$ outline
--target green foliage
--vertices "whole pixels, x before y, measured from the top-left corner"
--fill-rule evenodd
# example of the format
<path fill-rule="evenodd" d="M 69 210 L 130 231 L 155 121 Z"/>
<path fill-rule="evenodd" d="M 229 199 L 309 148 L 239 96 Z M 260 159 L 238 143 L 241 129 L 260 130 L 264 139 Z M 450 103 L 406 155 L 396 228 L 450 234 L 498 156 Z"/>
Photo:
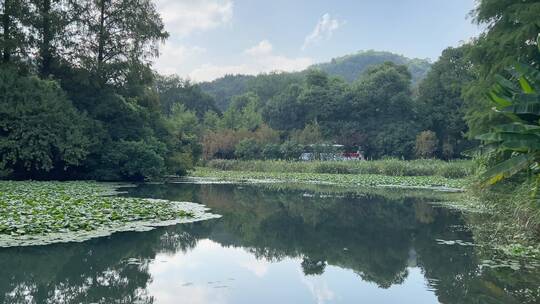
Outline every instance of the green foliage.
<path fill-rule="evenodd" d="M 421 59 L 410 59 L 402 56 L 387 52 L 367 51 L 363 51 L 355 54 L 332 59 L 331 62 L 314 65 L 305 71 L 292 73 L 275 73 L 261 74 L 256 76 L 240 75 L 228 75 L 210 82 L 202 83 L 201 88 L 206 92 L 216 99 L 216 103 L 221 111 L 226 111 L 229 107 L 234 96 L 242 95 L 248 92 L 252 92 L 258 95 L 261 100 L 262 104 L 266 106 L 269 101 L 286 91 L 289 86 L 294 85 L 301 85 L 304 80 L 305 76 L 313 70 L 318 70 L 327 74 L 332 77 L 338 77 L 350 83 L 354 82 L 370 67 L 381 64 L 385 62 L 393 62 L 399 65 L 406 65 L 412 75 L 413 85 L 417 85 L 425 76 L 430 69 L 430 65 L 429 61 Z M 270 123 L 273 128 L 281 129 Z"/>
<path fill-rule="evenodd" d="M 247 93 L 239 96 L 235 96 L 230 107 L 224 112 L 223 117 L 218 126 L 223 129 L 231 129 L 235 130 L 242 129 L 253 131 L 263 124 L 262 116 L 260 110 L 260 101 L 257 95 L 251 93 Z"/>
<path fill-rule="evenodd" d="M 215 102 L 211 96 L 203 92 L 199 86 L 190 82 L 189 80 L 183 80 L 177 76 L 157 76 L 156 83 L 162 112 L 167 115 L 171 114 L 173 107 L 178 104 L 182 104 L 189 110 L 195 112 L 198 118 L 203 118 L 209 112 L 217 113 L 220 111 L 215 104 Z"/>
<path fill-rule="evenodd" d="M 300 102 L 299 97 L 302 92 L 302 87 L 294 84 L 270 100 L 263 110 L 263 117 L 269 126 L 277 130 L 284 130 L 301 129 L 304 127 L 306 120 L 306 107 Z"/>
<path fill-rule="evenodd" d="M 432 158 L 436 154 L 438 145 L 438 139 L 436 135 L 433 131 L 423 131 L 417 135 L 416 140 L 415 153 L 417 157 L 422 158 Z"/>
<path fill-rule="evenodd" d="M 484 94 L 497 82 L 496 75 L 503 73 L 506 68 L 514 65 L 517 61 L 531 64 L 538 68 L 540 64 L 540 53 L 535 42 L 540 31 L 538 20 L 540 13 L 540 4 L 536 1 L 504 0 L 483 0 L 478 2 L 477 8 L 472 13 L 476 22 L 487 30 L 472 42 L 467 54 L 478 75 L 471 83 L 467 85 L 464 93 L 466 104 L 466 118 L 471 138 L 489 132 L 491 127 L 497 124 L 508 123 L 507 117 L 491 110 L 492 102 Z"/>
<path fill-rule="evenodd" d="M 205 113 L 202 124 L 203 128 L 207 130 L 216 131 L 220 122 L 220 118 L 218 114 L 217 113 L 212 111 L 209 111 Z"/>
<path fill-rule="evenodd" d="M 333 76 L 340 76 L 349 82 L 353 82 L 358 79 L 361 75 L 371 67 L 377 65 L 387 62 L 392 62 L 399 65 L 406 65 L 412 75 L 413 83 L 414 84 L 418 83 L 425 77 L 431 66 L 428 60 L 418 59 L 411 59 L 395 54 L 388 52 L 380 52 L 372 50 L 362 51 L 355 54 L 332 59 L 331 62 L 315 65 L 314 68 L 319 69 Z"/>
<path fill-rule="evenodd" d="M 447 161 L 428 159 L 406 161 L 395 159 L 384 159 L 386 160 L 368 161 L 322 161 L 302 162 L 280 161 L 265 161 L 255 160 L 247 161 L 225 160 L 213 160 L 207 163 L 207 167 L 218 170 L 233 171 L 248 171 L 284 173 L 320 173 L 343 174 L 369 174 L 395 176 L 437 176 L 449 178 L 463 178 L 474 174 L 474 165 L 472 161 Z"/>
<path fill-rule="evenodd" d="M 90 163 L 92 170 L 90 177 L 94 179 L 108 181 L 121 180 L 142 181 L 153 178 L 160 177 L 165 173 L 165 161 L 163 157 L 165 145 L 157 142 L 131 141 L 119 140 L 121 141 L 108 143 L 95 162 Z"/>
<path fill-rule="evenodd" d="M 190 213 L 178 209 L 173 203 L 166 201 L 151 201 L 146 199 L 128 198 L 109 196 L 115 189 L 109 185 L 87 182 L 71 182 L 67 183 L 53 182 L 18 182 L 0 181 L 0 235 L 20 236 L 33 235 L 46 235 L 50 233 L 88 231 L 94 231 L 100 229 L 108 229 L 117 228 L 130 222 L 145 221 L 158 221 L 175 220 L 182 217 L 192 217 Z"/>
<path fill-rule="evenodd" d="M 444 50 L 440 58 L 432 66 L 426 77 L 420 84 L 418 100 L 419 106 L 419 111 L 423 116 L 422 123 L 424 128 L 435 132 L 440 141 L 437 147 L 440 156 L 448 159 L 458 157 L 468 145 L 467 141 L 462 137 L 468 130 L 465 120 L 464 105 L 462 94 L 466 85 L 476 78 L 471 62 L 466 57 L 466 52 L 471 48 L 468 46 L 463 46 L 459 48 L 448 48 Z"/>
<path fill-rule="evenodd" d="M 392 63 L 385 64 L 371 68 L 357 82 L 354 89 L 354 98 L 351 111 L 353 119 L 362 123 L 358 127 L 359 132 L 366 135 L 366 142 L 361 145 L 369 157 L 395 156 L 408 158 L 412 157 L 414 147 L 415 137 L 419 130 L 416 122 L 417 108 L 412 98 L 410 88 L 410 74 L 405 66 L 399 66 Z"/>
<path fill-rule="evenodd" d="M 364 174 L 338 174 L 316 173 L 278 172 L 246 171 L 223 171 L 214 169 L 202 168 L 198 168 L 192 175 L 196 177 L 205 177 L 216 178 L 227 181 L 245 181 L 246 179 L 278 181 L 284 183 L 322 183 L 345 187 L 356 187 L 360 186 L 367 187 L 392 187 L 397 188 L 401 187 L 422 188 L 442 188 L 463 189 L 466 184 L 466 180 L 458 179 L 450 179 L 438 176 L 399 176 Z"/>
<path fill-rule="evenodd" d="M 299 158 L 303 151 L 303 147 L 297 143 L 293 141 L 286 141 L 281 145 L 280 150 L 283 159 L 288 160 L 296 160 Z"/>
<path fill-rule="evenodd" d="M 494 126 L 491 132 L 477 137 L 484 143 L 483 149 L 485 154 L 496 162 L 482 177 L 483 181 L 494 184 L 522 172 L 528 172 L 536 182 L 540 184 L 540 69 L 525 65 L 518 65 L 510 71 L 513 75 L 511 79 L 499 77 L 498 83 L 489 93 L 489 97 L 495 106 L 496 110 L 503 113 L 512 123 Z M 539 189 L 537 184 L 535 189 Z"/>
<path fill-rule="evenodd" d="M 280 145 L 276 144 L 269 144 L 265 145 L 262 151 L 262 157 L 266 160 L 276 160 L 281 158 L 281 149 Z"/>
<path fill-rule="evenodd" d="M 318 123 L 308 123 L 304 129 L 294 131 L 290 136 L 291 139 L 296 142 L 303 145 L 319 144 L 323 142 L 324 140 L 321 129 Z"/>
<path fill-rule="evenodd" d="M 167 132 L 164 140 L 167 145 L 167 154 L 165 158 L 166 173 L 178 175 L 186 175 L 188 170 L 192 169 L 196 161 L 201 155 L 202 151 L 202 147 L 199 141 L 202 131 L 196 113 L 185 109 L 187 108 L 182 104 L 174 104 L 169 115 L 165 117 L 165 125 Z"/>
<path fill-rule="evenodd" d="M 34 0 L 14 1 L 1 1 L 0 49 L 2 53 L 0 111 L 0 177 L 5 178 L 63 179 L 78 178 L 143 180 L 169 174 L 185 174 L 200 157 L 202 148 L 199 143 L 202 132 L 200 122 L 208 111 L 218 111 L 212 98 L 201 91 L 200 87 L 176 77 L 159 77 L 151 70 L 150 63 L 158 54 L 158 44 L 168 37 L 153 0 L 98 0 L 66 1 Z"/>
<path fill-rule="evenodd" d="M 260 158 L 261 149 L 260 148 L 257 142 L 253 139 L 247 138 L 249 139 L 244 139 L 239 142 L 235 147 L 235 155 L 237 158 L 247 160 Z"/>
<path fill-rule="evenodd" d="M 210 95 L 215 98 L 217 107 L 223 112 L 227 110 L 231 102 L 232 97 L 236 96 L 241 95 L 249 91 L 249 87 L 248 84 L 250 80 L 254 78 L 254 76 L 242 75 L 228 75 L 210 82 L 206 82 L 201 84 L 202 90 Z"/>
<path fill-rule="evenodd" d="M 91 123 L 85 116 L 79 113 L 67 99 L 64 93 L 56 82 L 20 75 L 12 68 L 2 68 L 0 72 L 0 170 L 9 176 L 21 178 L 33 177 L 42 178 L 51 175 L 61 179 L 63 175 L 68 175 L 67 171 L 79 167 L 90 151 L 95 142 L 91 135 Z"/>

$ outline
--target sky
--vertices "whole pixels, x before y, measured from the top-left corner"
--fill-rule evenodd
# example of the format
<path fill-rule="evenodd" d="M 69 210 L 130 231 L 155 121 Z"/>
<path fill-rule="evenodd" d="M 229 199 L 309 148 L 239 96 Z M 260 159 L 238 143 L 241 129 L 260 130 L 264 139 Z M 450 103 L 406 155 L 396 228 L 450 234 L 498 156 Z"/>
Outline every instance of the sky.
<path fill-rule="evenodd" d="M 473 23 L 469 13 L 475 7 L 475 0 L 179 0 L 156 0 L 158 9 L 161 14 L 170 37 L 160 48 L 160 57 L 154 61 L 154 66 L 161 74 L 175 74 L 197 82 L 210 81 L 228 74 L 255 74 L 274 71 L 299 71 L 315 63 L 326 62 L 333 58 L 366 50 L 388 51 L 414 58 L 426 58 L 435 61 L 447 46 L 458 46 L 480 33 L 479 27 Z"/>

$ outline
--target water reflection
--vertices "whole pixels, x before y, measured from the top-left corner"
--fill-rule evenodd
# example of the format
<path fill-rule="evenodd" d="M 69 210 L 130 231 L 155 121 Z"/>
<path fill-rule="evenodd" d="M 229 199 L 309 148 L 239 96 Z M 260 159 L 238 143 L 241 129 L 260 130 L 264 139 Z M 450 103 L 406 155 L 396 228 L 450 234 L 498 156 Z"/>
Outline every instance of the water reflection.
<path fill-rule="evenodd" d="M 217 220 L 165 228 L 143 233 L 124 233 L 82 243 L 0 250 L 0 296 L 5 303 L 347 303 L 363 301 L 371 303 L 534 303 L 535 298 L 521 290 L 537 286 L 538 275 L 506 269 L 481 269 L 474 247 L 441 245 L 436 240 L 471 240 L 470 232 L 463 228 L 463 220 L 460 214 L 443 208 L 434 207 L 423 199 L 400 195 L 335 193 L 331 195 L 302 190 L 269 189 L 256 186 L 182 184 L 178 185 L 146 185 L 130 190 L 131 195 L 204 203 L 224 217 Z"/>

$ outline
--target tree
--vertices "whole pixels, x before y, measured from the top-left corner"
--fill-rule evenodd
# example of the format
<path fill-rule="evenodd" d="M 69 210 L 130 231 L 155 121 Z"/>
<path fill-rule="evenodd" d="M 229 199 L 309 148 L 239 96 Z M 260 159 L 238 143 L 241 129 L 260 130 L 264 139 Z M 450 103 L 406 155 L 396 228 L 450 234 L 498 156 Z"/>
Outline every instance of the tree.
<path fill-rule="evenodd" d="M 199 142 L 202 132 L 195 112 L 188 111 L 184 105 L 180 104 L 175 104 L 171 110 L 171 113 L 166 117 L 166 121 L 168 132 L 168 136 L 164 139 L 168 147 L 168 152 L 165 158 L 165 163 L 169 174 L 185 175 L 189 169 L 193 169 L 196 160 L 201 156 L 202 148 Z"/>
<path fill-rule="evenodd" d="M 306 120 L 306 110 L 305 105 L 300 103 L 299 97 L 302 92 L 302 88 L 298 85 L 294 84 L 270 100 L 263 110 L 263 115 L 265 122 L 267 122 L 270 127 L 277 130 L 284 130 L 301 129 L 304 127 Z"/>
<path fill-rule="evenodd" d="M 256 159 L 260 158 L 261 149 L 257 142 L 253 139 L 247 138 L 249 139 L 244 139 L 239 142 L 235 147 L 235 155 L 237 158 L 247 160 Z"/>
<path fill-rule="evenodd" d="M 0 17 L 1 21 L 0 34 L 0 46 L 2 54 L 2 63 L 8 63 L 13 61 L 14 57 L 23 58 L 27 56 L 28 52 L 29 39 L 27 29 L 29 22 L 28 18 L 29 14 L 29 4 L 27 0 L 3 0 L 0 4 L 1 13 Z"/>
<path fill-rule="evenodd" d="M 221 128 L 227 128 L 236 130 L 241 129 L 245 129 L 251 131 L 253 131 L 263 124 L 263 119 L 260 110 L 260 101 L 257 95 L 253 93 L 246 93 L 246 94 L 234 97 L 230 107 L 223 115 L 220 125 Z"/>
<path fill-rule="evenodd" d="M 526 62 L 538 67 L 540 63 L 540 55 L 537 51 L 536 37 L 540 32 L 540 25 L 537 20 L 540 13 L 540 3 L 536 0 L 527 1 L 515 0 L 481 0 L 472 14 L 476 22 L 487 29 L 473 43 L 467 54 L 478 73 L 478 77 L 468 85 L 464 94 L 466 103 L 466 120 L 469 127 L 469 137 L 473 138 L 481 134 L 488 132 L 492 125 L 510 122 L 505 116 L 489 110 L 492 106 L 491 101 L 483 95 L 496 83 L 496 75 L 503 73 L 506 68 L 518 62 Z"/>
<path fill-rule="evenodd" d="M 420 158 L 430 158 L 434 157 L 437 151 L 438 143 L 439 141 L 435 132 L 431 131 L 423 131 L 417 135 L 416 139 L 415 152 L 416 156 Z"/>
<path fill-rule="evenodd" d="M 169 35 L 164 29 L 164 25 L 153 1 L 149 0 L 83 0 L 76 1 L 73 8 L 78 17 L 77 24 L 79 31 L 78 42 L 75 46 L 74 53 L 74 62 L 96 76 L 100 85 L 124 83 L 130 65 L 147 62 L 158 55 L 158 43 L 165 40 Z"/>
<path fill-rule="evenodd" d="M 73 106 L 57 83 L 53 81 L 41 80 L 34 76 L 20 76 L 15 69 L 0 69 L 0 171 L 5 175 L 18 178 L 45 178 L 49 177 L 64 178 L 69 175 L 70 170 L 80 167 L 95 143 L 95 139 L 90 136 L 91 123 L 88 118 L 78 112 Z"/>
<path fill-rule="evenodd" d="M 76 42 L 77 32 L 74 25 L 76 18 L 74 14 L 74 2 L 69 0 L 28 0 L 30 5 L 29 20 L 29 29 L 32 37 L 32 47 L 37 49 L 37 61 L 39 72 L 42 77 L 49 77 L 51 74 L 56 73 L 61 61 L 66 59 L 67 54 L 70 52 Z"/>
<path fill-rule="evenodd" d="M 318 123 L 314 122 L 315 123 L 310 123 L 306 125 L 304 129 L 293 132 L 290 137 L 294 141 L 301 144 L 305 145 L 318 144 L 322 143 L 324 139 L 322 134 L 321 129 Z"/>
<path fill-rule="evenodd" d="M 481 62 L 482 75 L 493 75 L 502 71 L 507 67 L 512 65 L 516 62 L 530 62 L 537 68 L 540 64 L 540 55 L 537 50 L 536 40 L 540 29 L 538 18 L 540 14 L 540 2 L 536 0 L 525 1 L 517 0 L 481 0 L 473 12 L 474 20 L 480 25 L 487 27 L 487 29 L 477 40 L 471 54 L 478 62 Z"/>
<path fill-rule="evenodd" d="M 199 86 L 188 80 L 184 80 L 176 76 L 158 76 L 156 79 L 156 85 L 159 96 L 162 112 L 169 115 L 175 104 L 183 104 L 188 110 L 195 111 L 198 118 L 202 119 L 207 112 L 212 111 L 216 113 L 220 113 L 213 98 L 209 95 L 203 92 Z"/>
<path fill-rule="evenodd" d="M 273 160 L 280 159 L 281 157 L 280 145 L 276 144 L 269 144 L 265 145 L 262 151 L 262 157 L 266 160 Z"/>
<path fill-rule="evenodd" d="M 411 77 L 406 66 L 401 66 L 388 62 L 371 68 L 357 81 L 353 89 L 349 120 L 358 122 L 358 132 L 365 135 L 366 140 L 363 147 L 368 155 L 372 157 L 395 156 L 408 158 L 412 156 L 414 148 L 415 137 L 419 130 L 416 122 L 417 112 L 417 106 L 412 99 L 410 85 Z"/>
<path fill-rule="evenodd" d="M 202 124 L 204 129 L 214 131 L 216 131 L 218 127 L 220 121 L 220 117 L 217 113 L 212 111 L 209 111 L 205 113 Z"/>
<path fill-rule="evenodd" d="M 464 118 L 465 112 L 462 94 L 464 89 L 475 77 L 473 66 L 466 56 L 468 46 L 463 46 L 459 48 L 448 48 L 444 50 L 440 58 L 432 66 L 425 79 L 421 82 L 419 88 L 418 105 L 423 118 L 422 121 L 423 127 L 435 132 L 437 137 L 441 140 L 437 149 L 442 152 L 446 151 L 444 157 L 451 158 L 459 156 L 463 150 L 467 145 L 464 136 L 468 129 Z"/>

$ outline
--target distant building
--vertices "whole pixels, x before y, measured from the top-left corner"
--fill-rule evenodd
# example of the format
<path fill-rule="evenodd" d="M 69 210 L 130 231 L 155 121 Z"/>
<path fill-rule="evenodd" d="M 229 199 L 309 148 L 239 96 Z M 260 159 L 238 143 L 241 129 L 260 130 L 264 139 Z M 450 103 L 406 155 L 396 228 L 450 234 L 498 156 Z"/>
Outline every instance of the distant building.
<path fill-rule="evenodd" d="M 366 160 L 360 148 L 355 152 L 345 152 L 344 150 L 345 146 L 336 144 L 333 145 L 323 144 L 321 145 L 310 145 L 305 148 L 305 152 L 300 155 L 299 160 L 304 161 L 313 161 L 317 160 L 322 161 L 361 161 Z"/>

